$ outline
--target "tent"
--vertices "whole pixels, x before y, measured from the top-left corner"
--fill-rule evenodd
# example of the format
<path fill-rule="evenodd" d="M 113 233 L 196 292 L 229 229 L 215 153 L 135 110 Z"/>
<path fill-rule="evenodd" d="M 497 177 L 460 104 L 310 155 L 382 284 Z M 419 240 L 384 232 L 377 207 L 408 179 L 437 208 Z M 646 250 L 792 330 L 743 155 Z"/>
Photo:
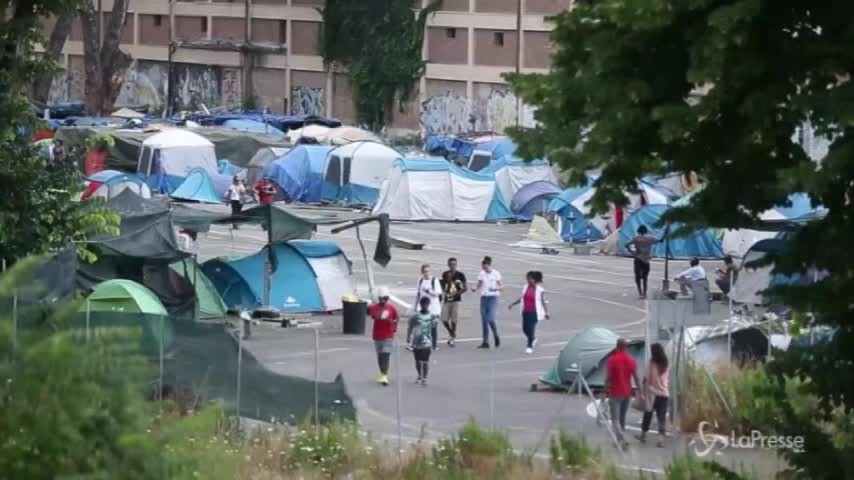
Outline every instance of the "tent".
<path fill-rule="evenodd" d="M 652 247 L 652 256 L 664 258 L 669 244 L 669 258 L 690 258 L 694 257 L 707 258 L 720 258 L 724 256 L 718 231 L 714 229 L 698 229 L 686 235 L 675 236 L 675 232 L 681 228 L 681 224 L 670 224 L 671 237 L 669 242 L 660 242 Z M 635 236 L 638 228 L 643 225 L 649 229 L 650 235 L 659 238 L 664 238 L 665 228 L 658 223 L 662 217 L 671 207 L 664 205 L 646 205 L 633 213 L 626 221 L 619 230 L 618 248 L 618 255 L 629 255 L 624 245 Z"/>
<path fill-rule="evenodd" d="M 328 139 L 328 135 L 331 129 L 330 127 L 323 125 L 318 125 L 310 124 L 298 129 L 292 130 L 287 133 L 288 140 L 295 145 L 302 138 L 313 138 L 319 143 L 326 143 Z"/>
<path fill-rule="evenodd" d="M 558 230 L 561 236 L 565 241 L 580 242 L 589 242 L 603 239 L 603 233 L 593 220 L 588 218 L 574 202 L 592 188 L 585 186 L 565 190 L 552 199 L 548 206 L 548 211 L 558 215 Z"/>
<path fill-rule="evenodd" d="M 322 182 L 327 156 L 332 149 L 328 146 L 310 145 L 299 145 L 268 165 L 264 170 L 262 178 L 271 178 L 287 196 L 288 202 L 300 202 L 304 203 L 317 202 L 321 201 Z"/>
<path fill-rule="evenodd" d="M 268 135 L 278 141 L 285 140 L 286 136 L 281 130 L 269 124 L 259 121 L 248 119 L 232 119 L 226 121 L 222 124 L 223 128 L 245 132 Z"/>
<path fill-rule="evenodd" d="M 774 238 L 778 232 L 749 229 L 725 230 L 722 240 L 722 246 L 724 253 L 740 258 L 744 257 L 749 249 L 756 243 L 762 240 Z M 759 217 L 763 222 L 772 222 L 803 217 L 813 211 L 811 201 L 808 195 L 801 193 L 789 195 L 785 205 L 781 205 L 763 212 Z"/>
<path fill-rule="evenodd" d="M 296 240 L 291 242 L 273 244 L 254 254 L 238 258 L 215 258 L 204 263 L 201 268 L 211 280 L 227 306 L 248 309 L 262 307 L 264 299 L 264 266 L 268 256 L 267 248 L 273 248 L 278 265 L 271 277 L 270 304 L 283 312 L 325 312 L 341 309 L 341 296 L 354 293 L 349 261 L 335 242 L 326 241 Z"/>
<path fill-rule="evenodd" d="M 201 168 L 211 175 L 218 174 L 218 168 L 214 144 L 203 137 L 187 130 L 177 129 L 170 129 L 152 136 L 143 141 L 138 161 L 137 172 L 152 179 L 149 184 L 155 186 L 164 193 L 172 193 L 193 168 Z"/>
<path fill-rule="evenodd" d="M 573 385 L 578 373 L 567 371 L 571 369 L 577 369 L 592 388 L 600 388 L 604 386 L 605 374 L 604 370 L 605 363 L 615 349 L 616 343 L 620 337 L 613 332 L 603 327 L 589 327 L 574 335 L 562 349 L 553 367 L 540 378 L 541 382 L 556 388 L 567 388 Z M 642 377 L 644 369 L 644 350 L 642 342 L 630 342 L 628 350 L 638 363 L 638 376 Z"/>
<path fill-rule="evenodd" d="M 184 180 L 170 195 L 173 199 L 192 201 L 203 203 L 209 203 L 218 204 L 223 202 L 225 192 L 231 182 L 231 177 L 219 174 L 211 175 L 202 168 L 195 168 L 189 172 Z"/>
<path fill-rule="evenodd" d="M 110 117 L 125 119 L 144 119 L 146 115 L 126 107 L 122 107 L 112 113 Z"/>
<path fill-rule="evenodd" d="M 104 170 L 88 178 L 89 184 L 81 199 L 96 198 L 101 198 L 108 200 L 115 197 L 126 190 L 132 191 L 143 198 L 151 198 L 152 194 L 151 190 L 139 176 L 126 174 L 113 170 Z"/>
<path fill-rule="evenodd" d="M 328 143 L 334 145 L 343 145 L 354 142 L 365 141 L 369 141 L 378 143 L 382 143 L 382 140 L 377 136 L 371 132 L 357 127 L 349 126 L 342 126 L 332 129 L 327 133 L 326 138 Z"/>
<path fill-rule="evenodd" d="M 403 156 L 394 149 L 383 144 L 370 141 L 359 141 L 350 143 L 331 150 L 326 158 L 322 194 L 322 199 L 357 204 L 374 205 L 377 200 L 382 183 L 387 179 L 395 161 Z"/>
<path fill-rule="evenodd" d="M 256 152 L 250 160 L 247 169 L 247 182 L 250 187 L 254 187 L 257 182 L 262 178 L 262 174 L 265 168 L 275 160 L 286 154 L 290 148 L 280 147 L 262 147 Z"/>
<path fill-rule="evenodd" d="M 511 218 L 512 214 L 506 204 L 496 183 L 494 176 L 472 172 L 441 159 L 422 160 L 402 159 L 396 161 L 387 181 L 383 185 L 377 203 L 373 210 L 374 214 L 388 214 L 392 220 L 491 221 Z"/>
<path fill-rule="evenodd" d="M 198 318 L 223 318 L 226 314 L 227 308 L 212 282 L 204 273 L 201 269 L 197 269 L 194 261 L 185 260 L 171 264 L 172 269 L 187 280 L 194 285 L 198 308 Z"/>
<path fill-rule="evenodd" d="M 523 187 L 533 182 L 544 181 L 556 184 L 557 180 L 548 162 L 543 160 L 524 161 L 514 157 L 505 157 L 494 162 L 487 168 L 480 170 L 481 173 L 494 175 L 506 205 L 511 205 L 514 196 Z"/>
<path fill-rule="evenodd" d="M 144 351 L 149 354 L 159 353 L 161 338 L 164 349 L 170 347 L 174 339 L 166 309 L 154 292 L 142 285 L 131 280 L 114 279 L 97 284 L 90 295 L 81 304 L 78 311 L 81 316 L 77 327 L 86 327 L 95 330 L 107 327 L 142 327 L 143 334 L 142 343 Z"/>
<path fill-rule="evenodd" d="M 778 254 L 784 252 L 786 248 L 786 234 L 779 234 L 774 238 L 764 239 L 754 244 L 745 255 L 740 266 L 738 277 L 730 295 L 734 301 L 741 303 L 760 305 L 768 304 L 768 300 L 764 293 L 767 289 L 780 285 L 807 285 L 825 277 L 826 273 L 818 272 L 815 268 L 810 268 L 805 275 L 796 275 L 788 276 L 772 273 L 774 265 L 755 266 L 755 263 L 771 253 Z"/>
<path fill-rule="evenodd" d="M 532 219 L 534 215 L 541 214 L 548 211 L 548 207 L 552 200 L 558 196 L 561 192 L 560 188 L 553 182 L 545 180 L 540 180 L 528 184 L 519 189 L 515 194 L 510 204 L 512 213 L 520 217 L 526 219 Z"/>

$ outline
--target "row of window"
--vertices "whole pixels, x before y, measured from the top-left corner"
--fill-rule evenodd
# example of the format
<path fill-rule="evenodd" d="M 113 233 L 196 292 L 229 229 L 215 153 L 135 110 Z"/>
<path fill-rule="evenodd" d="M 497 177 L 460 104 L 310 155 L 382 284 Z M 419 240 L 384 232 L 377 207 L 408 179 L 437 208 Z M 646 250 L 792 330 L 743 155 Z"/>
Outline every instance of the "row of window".
<path fill-rule="evenodd" d="M 496 46 L 502 47 L 505 45 L 505 41 L 504 32 L 494 32 L 493 37 L 493 44 Z M 450 28 L 446 28 L 446 37 L 450 39 L 455 39 L 457 36 L 457 28 L 453 27 L 448 27 Z"/>

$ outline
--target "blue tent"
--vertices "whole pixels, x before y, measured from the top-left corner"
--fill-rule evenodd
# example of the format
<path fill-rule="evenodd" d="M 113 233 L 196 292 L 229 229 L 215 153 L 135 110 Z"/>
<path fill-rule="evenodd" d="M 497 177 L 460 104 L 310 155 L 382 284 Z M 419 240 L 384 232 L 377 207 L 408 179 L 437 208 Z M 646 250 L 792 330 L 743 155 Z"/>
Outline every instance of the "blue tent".
<path fill-rule="evenodd" d="M 548 207 L 548 211 L 556 214 L 561 218 L 559 234 L 564 241 L 580 242 L 596 241 L 604 238 L 603 233 L 572 203 L 577 199 L 588 192 L 592 187 L 593 179 L 589 177 L 587 185 L 566 189 L 552 199 Z"/>
<path fill-rule="evenodd" d="M 103 170 L 88 177 L 86 179 L 92 182 L 104 183 L 108 181 L 117 176 L 124 175 L 124 173 L 119 171 L 113 170 Z"/>
<path fill-rule="evenodd" d="M 664 258 L 666 254 L 666 246 L 669 242 L 670 255 L 671 258 L 690 258 L 694 257 L 707 258 L 720 258 L 724 256 L 721 241 L 721 235 L 714 229 L 701 229 L 684 236 L 673 236 L 674 232 L 681 228 L 681 224 L 670 224 L 671 239 L 667 242 L 661 242 L 655 245 L 652 250 L 652 256 Z M 664 228 L 657 223 L 672 206 L 656 204 L 644 206 L 636 210 L 623 224 L 619 229 L 617 250 L 619 255 L 630 255 L 624 246 L 635 236 L 638 228 L 642 225 L 646 226 L 653 237 L 664 238 Z"/>
<path fill-rule="evenodd" d="M 218 173 L 222 175 L 232 177 L 236 175 L 240 175 L 245 170 L 236 165 L 232 164 L 229 159 L 222 159 L 217 162 L 218 168 Z"/>
<path fill-rule="evenodd" d="M 328 241 L 301 240 L 272 245 L 278 267 L 271 277 L 270 304 L 283 312 L 295 313 L 302 312 L 323 312 L 341 309 L 341 296 L 353 293 L 350 264 L 336 243 Z M 202 270 L 212 282 L 227 306 L 248 309 L 262 307 L 264 295 L 264 269 L 268 254 L 267 247 L 254 254 L 238 258 L 216 258 L 203 263 Z"/>
<path fill-rule="evenodd" d="M 560 188 L 552 182 L 548 181 L 535 181 L 524 186 L 514 195 L 511 204 L 511 209 L 513 213 L 523 219 L 530 220 L 535 215 L 539 213 L 547 212 L 551 201 L 558 196 L 561 192 Z"/>
<path fill-rule="evenodd" d="M 240 131 L 259 134 L 265 134 L 272 137 L 277 140 L 285 140 L 285 133 L 269 123 L 252 119 L 231 119 L 223 122 L 222 126 L 225 128 Z"/>
<path fill-rule="evenodd" d="M 329 146 L 309 145 L 299 145 L 271 163 L 264 169 L 262 177 L 272 179 L 287 196 L 290 202 L 298 202 L 307 203 L 320 201 L 327 156 L 333 147 Z"/>
<path fill-rule="evenodd" d="M 189 172 L 186 178 L 170 196 L 175 199 L 192 201 L 204 203 L 222 203 L 224 199 L 224 194 L 227 189 L 230 182 L 230 177 L 219 175 L 213 178 L 202 168 L 195 168 Z"/>

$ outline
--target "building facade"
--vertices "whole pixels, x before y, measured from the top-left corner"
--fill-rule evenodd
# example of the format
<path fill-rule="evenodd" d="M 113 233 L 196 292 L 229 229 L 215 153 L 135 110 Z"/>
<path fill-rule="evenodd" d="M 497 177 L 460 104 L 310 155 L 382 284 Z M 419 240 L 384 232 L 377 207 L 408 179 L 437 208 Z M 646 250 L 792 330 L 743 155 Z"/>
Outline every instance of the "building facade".
<path fill-rule="evenodd" d="M 177 106 L 181 108 L 199 105 L 241 107 L 246 85 L 259 104 L 277 112 L 328 115 L 350 124 L 355 118 L 351 89 L 345 73 L 326 73 L 318 48 L 323 0 L 253 0 L 247 5 L 243 0 L 202 0 L 193 2 L 160 0 L 131 0 L 122 46 L 134 59 L 119 99 L 119 105 L 148 105 L 156 110 L 165 107 L 168 84 L 169 42 L 179 45 L 172 55 Z M 545 72 L 550 66 L 549 17 L 570 7 L 569 0 L 444 0 L 442 10 L 429 19 L 422 54 L 428 63 L 415 100 L 401 113 L 396 111 L 391 128 L 452 133 L 474 130 L 501 131 L 509 125 L 532 123 L 532 113 L 517 102 L 500 75 L 508 71 Z M 53 84 L 52 99 L 71 100 L 83 98 L 83 49 L 81 24 L 75 20 L 63 56 L 67 74 Z M 271 47 L 247 61 L 245 54 L 222 46 L 247 42 Z M 105 26 L 113 0 L 100 0 Z"/>

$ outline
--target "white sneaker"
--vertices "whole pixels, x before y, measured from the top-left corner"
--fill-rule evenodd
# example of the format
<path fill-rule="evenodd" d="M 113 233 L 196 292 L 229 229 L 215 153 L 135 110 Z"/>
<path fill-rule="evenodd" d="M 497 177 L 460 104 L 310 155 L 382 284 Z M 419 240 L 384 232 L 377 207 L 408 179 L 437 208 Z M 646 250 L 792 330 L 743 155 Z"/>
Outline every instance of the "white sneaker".
<path fill-rule="evenodd" d="M 538 342 L 538 338 L 535 338 L 532 343 L 532 347 L 535 347 L 536 346 Z"/>
<path fill-rule="evenodd" d="M 529 347 L 525 350 L 526 354 L 531 355 L 533 353 L 533 349 Z"/>

